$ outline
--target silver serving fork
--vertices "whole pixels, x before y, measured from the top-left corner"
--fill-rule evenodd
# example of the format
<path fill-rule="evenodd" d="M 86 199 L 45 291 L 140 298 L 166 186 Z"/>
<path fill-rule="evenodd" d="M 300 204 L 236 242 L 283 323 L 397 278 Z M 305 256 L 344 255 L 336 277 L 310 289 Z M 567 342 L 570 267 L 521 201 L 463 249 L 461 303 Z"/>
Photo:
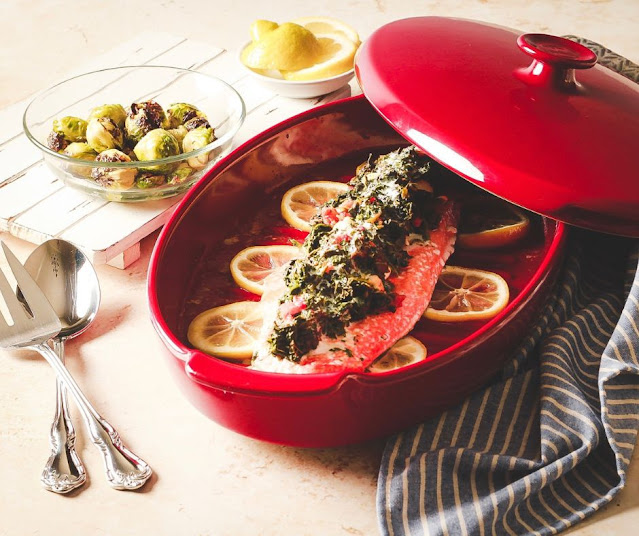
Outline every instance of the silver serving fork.
<path fill-rule="evenodd" d="M 12 319 L 11 325 L 0 314 L 0 347 L 30 348 L 39 352 L 53 368 L 61 381 L 74 398 L 93 441 L 102 452 L 114 452 L 114 456 L 104 456 L 109 484 L 115 489 L 128 490 L 140 488 L 152 474 L 151 468 L 141 459 L 123 445 L 117 431 L 97 413 L 82 392 L 75 381 L 47 342 L 60 331 L 61 325 L 57 315 L 38 286 L 18 260 L 4 243 L 0 241 L 8 264 L 14 276 L 23 299 L 22 304 L 1 269 L 0 271 L 0 292 Z"/>

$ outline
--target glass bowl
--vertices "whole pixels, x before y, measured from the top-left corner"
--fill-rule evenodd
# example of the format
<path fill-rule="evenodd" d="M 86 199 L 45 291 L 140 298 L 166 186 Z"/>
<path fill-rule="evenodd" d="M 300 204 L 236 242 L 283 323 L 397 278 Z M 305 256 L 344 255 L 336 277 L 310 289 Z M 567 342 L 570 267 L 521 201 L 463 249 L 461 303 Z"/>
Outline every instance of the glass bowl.
<path fill-rule="evenodd" d="M 245 105 L 237 91 L 220 79 L 190 70 L 164 66 L 128 66 L 111 68 L 79 75 L 57 84 L 37 95 L 25 109 L 23 120 L 25 134 L 42 152 L 46 165 L 67 185 L 110 201 L 134 202 L 170 197 L 185 191 L 207 172 L 216 160 L 230 151 L 235 136 L 245 119 Z M 165 109 L 171 104 L 183 102 L 194 105 L 205 114 L 215 133 L 215 139 L 207 145 L 193 151 L 155 160 L 123 162 L 101 162 L 74 158 L 48 148 L 47 141 L 54 119 L 70 115 L 86 119 L 91 109 L 104 104 L 120 104 L 126 109 L 133 103 L 154 100 Z M 100 169 L 111 170 L 112 176 L 124 173 L 128 179 L 122 187 L 117 181 L 96 181 L 92 176 L 98 176 Z M 136 176 L 132 187 L 127 187 L 132 173 Z M 132 146 L 123 151 L 133 156 Z"/>

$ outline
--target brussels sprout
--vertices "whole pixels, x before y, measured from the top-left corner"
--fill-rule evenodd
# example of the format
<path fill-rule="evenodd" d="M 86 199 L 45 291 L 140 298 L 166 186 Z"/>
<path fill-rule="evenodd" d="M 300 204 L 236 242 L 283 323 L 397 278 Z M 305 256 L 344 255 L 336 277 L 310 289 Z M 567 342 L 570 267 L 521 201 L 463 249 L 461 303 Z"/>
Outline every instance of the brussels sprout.
<path fill-rule="evenodd" d="M 154 101 L 148 101 L 144 102 L 131 104 L 130 110 L 126 118 L 125 123 L 126 137 L 134 144 L 138 142 L 149 132 L 155 129 L 168 127 L 169 123 L 165 113 L 161 106 Z"/>
<path fill-rule="evenodd" d="M 177 184 L 184 182 L 187 178 L 191 176 L 194 170 L 186 164 L 183 163 L 178 166 L 178 168 L 167 176 L 167 183 L 172 185 Z"/>
<path fill-rule="evenodd" d="M 176 139 L 177 140 L 179 145 L 180 151 L 182 151 L 182 143 L 183 139 L 187 133 L 188 131 L 185 127 L 184 125 L 181 125 L 176 128 L 172 129 L 169 129 L 168 132 L 172 134 Z"/>
<path fill-rule="evenodd" d="M 155 160 L 177 155 L 180 153 L 179 143 L 174 136 L 166 130 L 158 128 L 150 131 L 138 142 L 134 148 L 134 152 L 140 161 Z M 176 167 L 175 163 L 152 166 L 146 166 L 141 170 L 162 173 L 168 173 Z"/>
<path fill-rule="evenodd" d="M 98 154 L 85 142 L 72 142 L 64 149 L 63 154 L 72 158 L 80 160 L 86 160 L 93 161 Z M 90 177 L 92 169 L 89 165 L 79 165 L 67 164 L 66 169 L 72 174 L 86 178 Z"/>
<path fill-rule="evenodd" d="M 133 168 L 121 168 L 97 167 L 92 169 L 91 176 L 97 183 L 107 188 L 120 189 L 126 189 L 131 188 L 134 184 L 137 171 Z M 99 154 L 95 159 L 98 162 L 131 162 L 131 159 L 124 153 L 116 149 L 107 149 Z"/>
<path fill-rule="evenodd" d="M 66 116 L 53 121 L 53 131 L 63 136 L 66 141 L 71 142 L 82 141 L 86 140 L 87 122 L 81 118 L 70 116 Z"/>
<path fill-rule="evenodd" d="M 95 151 L 99 153 L 108 149 L 122 149 L 124 144 L 124 137 L 123 132 L 112 119 L 105 117 L 90 120 L 86 132 L 87 138 L 87 142 Z"/>
<path fill-rule="evenodd" d="M 184 127 L 189 131 L 201 127 L 211 128 L 209 121 L 203 117 L 195 117 L 185 122 Z"/>
<path fill-rule="evenodd" d="M 123 129 L 127 114 L 123 106 L 119 104 L 105 104 L 93 108 L 90 112 L 87 121 L 92 119 L 107 118 L 111 119 L 119 128 Z"/>
<path fill-rule="evenodd" d="M 64 149 L 63 154 L 72 158 L 84 160 L 94 160 L 98 153 L 86 142 L 72 142 Z"/>
<path fill-rule="evenodd" d="M 166 182 L 166 176 L 159 174 L 154 174 L 150 172 L 145 173 L 141 173 L 136 180 L 136 184 L 138 188 L 143 189 L 153 188 L 161 185 Z"/>
<path fill-rule="evenodd" d="M 47 137 L 47 146 L 54 151 L 59 152 L 66 148 L 70 143 L 65 139 L 63 135 L 52 130 Z"/>
<path fill-rule="evenodd" d="M 186 153 L 202 148 L 209 144 L 216 139 L 212 128 L 200 127 L 188 132 L 183 141 L 183 151 Z M 208 161 L 208 153 L 204 153 L 188 159 L 188 165 L 194 169 L 200 169 L 204 167 Z"/>
<path fill-rule="evenodd" d="M 170 128 L 176 128 L 179 126 L 196 117 L 206 118 L 205 114 L 196 107 L 186 103 L 174 103 L 169 106 L 167 113 Z"/>

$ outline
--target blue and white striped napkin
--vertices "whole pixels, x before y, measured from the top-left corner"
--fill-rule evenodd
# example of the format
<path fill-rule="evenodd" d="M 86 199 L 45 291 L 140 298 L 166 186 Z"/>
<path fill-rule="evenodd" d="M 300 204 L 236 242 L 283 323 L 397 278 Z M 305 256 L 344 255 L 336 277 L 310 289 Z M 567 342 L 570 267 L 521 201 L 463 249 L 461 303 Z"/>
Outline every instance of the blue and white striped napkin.
<path fill-rule="evenodd" d="M 502 379 L 465 400 L 462 404 L 425 423 L 389 439 L 380 467 L 377 495 L 378 520 L 382 534 L 393 536 L 416 535 L 553 535 L 577 523 L 610 502 L 624 486 L 639 426 L 639 242 L 581 230 L 572 230 L 566 260 L 554 293 L 537 323 L 504 369 Z M 591 41 L 569 36 L 596 51 L 599 62 L 639 82 L 639 67 Z"/>

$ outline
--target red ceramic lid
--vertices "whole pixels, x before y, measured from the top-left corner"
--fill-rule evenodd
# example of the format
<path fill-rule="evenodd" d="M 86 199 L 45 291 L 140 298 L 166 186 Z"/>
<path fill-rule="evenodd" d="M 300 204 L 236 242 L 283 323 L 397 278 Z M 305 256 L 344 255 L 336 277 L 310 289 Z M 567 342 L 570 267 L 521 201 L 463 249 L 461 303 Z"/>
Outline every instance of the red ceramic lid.
<path fill-rule="evenodd" d="M 639 237 L 639 85 L 596 63 L 596 56 L 587 48 L 562 38 L 540 34 L 521 34 L 513 30 L 474 21 L 435 17 L 422 17 L 396 21 L 380 28 L 361 46 L 356 59 L 356 74 L 365 95 L 382 116 L 405 137 L 441 163 L 480 187 L 527 209 L 578 226 L 626 236 Z"/>

